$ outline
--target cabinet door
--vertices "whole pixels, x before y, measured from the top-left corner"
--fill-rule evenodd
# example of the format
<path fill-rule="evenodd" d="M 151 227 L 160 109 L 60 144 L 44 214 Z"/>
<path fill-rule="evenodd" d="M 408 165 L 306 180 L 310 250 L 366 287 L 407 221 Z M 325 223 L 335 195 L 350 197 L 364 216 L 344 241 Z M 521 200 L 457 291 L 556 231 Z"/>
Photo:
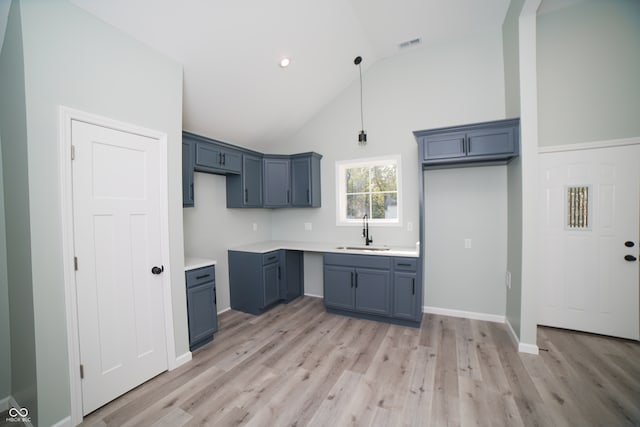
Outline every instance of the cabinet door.
<path fill-rule="evenodd" d="M 262 160 L 261 158 L 249 155 L 243 155 L 243 170 L 242 174 L 243 186 L 243 206 L 248 207 L 262 207 Z"/>
<path fill-rule="evenodd" d="M 480 156 L 503 155 L 515 152 L 514 127 L 499 127 L 472 131 L 467 132 L 467 156 Z"/>
<path fill-rule="evenodd" d="M 278 262 L 263 266 L 263 308 L 268 306 L 278 301 L 279 299 L 279 283 L 280 267 Z"/>
<path fill-rule="evenodd" d="M 182 141 L 182 181 L 183 203 L 183 207 L 194 207 L 194 189 L 193 185 L 194 179 L 194 162 L 195 160 L 194 143 L 190 141 Z"/>
<path fill-rule="evenodd" d="M 451 133 L 426 136 L 422 138 L 424 154 L 424 160 L 430 160 L 465 157 L 465 132 L 457 132 L 455 133 Z"/>
<path fill-rule="evenodd" d="M 292 159 L 291 164 L 291 174 L 292 206 L 301 207 L 306 207 L 311 206 L 311 157 L 301 157 Z"/>
<path fill-rule="evenodd" d="M 215 288 L 215 282 L 212 281 L 193 287 L 187 289 L 187 300 L 189 332 L 190 346 L 213 335 L 217 330 L 217 318 Z"/>
<path fill-rule="evenodd" d="M 196 142 L 195 157 L 195 165 L 202 168 L 207 169 L 220 169 L 221 164 L 222 154 L 219 148 L 215 144 L 204 142 Z"/>
<path fill-rule="evenodd" d="M 400 319 L 415 320 L 416 314 L 416 273 L 400 272 L 396 272 L 394 276 L 393 299 L 393 316 Z"/>
<path fill-rule="evenodd" d="M 264 169 L 264 180 L 263 184 L 264 192 L 264 207 L 287 207 L 290 203 L 290 182 L 289 159 L 273 158 L 265 158 L 263 163 Z"/>
<path fill-rule="evenodd" d="M 355 306 L 354 301 L 354 290 L 355 272 L 353 268 L 340 266 L 324 265 L 324 302 L 327 307 L 331 308 L 352 310 Z"/>
<path fill-rule="evenodd" d="M 304 270 L 303 251 L 286 250 L 280 250 L 280 257 L 281 275 L 280 282 L 281 298 L 288 302 L 302 295 L 304 283 Z"/>
<path fill-rule="evenodd" d="M 382 315 L 390 315 L 390 271 L 358 268 L 356 269 L 355 286 L 355 307 L 357 311 L 367 313 Z"/>
<path fill-rule="evenodd" d="M 242 153 L 232 150 L 224 149 L 220 149 L 221 156 L 220 159 L 220 168 L 226 172 L 239 174 L 242 173 Z"/>

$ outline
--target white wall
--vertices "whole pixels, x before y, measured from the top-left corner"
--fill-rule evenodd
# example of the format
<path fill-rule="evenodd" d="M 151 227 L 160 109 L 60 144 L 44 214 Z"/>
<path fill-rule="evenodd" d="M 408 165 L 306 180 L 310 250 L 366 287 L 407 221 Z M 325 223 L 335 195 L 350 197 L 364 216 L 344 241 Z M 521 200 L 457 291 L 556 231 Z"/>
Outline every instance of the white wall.
<path fill-rule="evenodd" d="M 201 173 L 195 172 L 194 177 L 195 208 L 184 208 L 184 225 L 185 255 L 213 259 L 217 260 L 216 273 L 217 308 L 220 312 L 230 307 L 230 299 L 227 250 L 232 247 L 271 239 L 271 211 L 267 209 L 226 209 L 226 180 L 225 176 Z M 257 224 L 257 231 L 253 231 L 253 223 Z"/>
<path fill-rule="evenodd" d="M 500 119 L 505 117 L 504 71 L 502 57 L 502 35 L 500 29 L 496 31 L 478 34 L 469 39 L 438 45 L 425 46 L 372 65 L 363 76 L 364 94 L 364 119 L 369 141 L 365 148 L 357 146 L 357 135 L 360 129 L 359 90 L 357 69 L 354 65 L 354 82 L 293 136 L 274 147 L 274 151 L 286 154 L 305 151 L 316 151 L 322 154 L 322 207 L 318 209 L 293 209 L 274 211 L 272 237 L 276 239 L 361 243 L 361 230 L 359 226 L 350 227 L 336 226 L 335 199 L 335 161 L 400 154 L 402 159 L 403 223 L 401 227 L 370 227 L 375 244 L 414 246 L 419 239 L 419 181 L 423 176 L 417 160 L 418 149 L 412 131 L 454 125 Z M 321 292 L 321 257 L 305 255 L 305 290 L 312 293 Z M 447 245 L 446 241 L 428 240 L 426 244 L 436 247 Z M 313 231 L 304 231 L 304 222 L 313 223 Z M 429 271 L 431 261 L 427 258 L 424 271 Z M 412 223 L 412 230 L 408 230 L 408 223 Z M 485 310 L 480 305 L 475 311 Z M 425 305 L 432 305 L 430 301 L 425 300 Z M 504 274 L 504 264 L 500 274 Z"/>
<path fill-rule="evenodd" d="M 566 7 L 539 14 L 537 21 L 537 61 L 539 132 L 539 146 L 548 146 L 640 136 L 640 121 L 637 116 L 640 109 L 640 85 L 637 80 L 640 75 L 640 0 L 582 0 Z"/>
<path fill-rule="evenodd" d="M 504 315 L 506 294 L 505 281 L 507 254 L 507 166 L 493 166 L 425 171 L 424 177 L 425 193 L 425 271 L 424 275 L 425 293 L 425 305 L 429 306 L 487 314 Z M 471 248 L 465 248 L 465 239 L 471 239 Z"/>
<path fill-rule="evenodd" d="M 176 353 L 180 355 L 188 351 L 188 343 L 183 263 L 181 168 L 182 69 L 179 64 L 142 45 L 80 9 L 66 2 L 21 1 L 27 123 L 28 186 L 30 222 L 36 346 L 38 411 L 39 425 L 53 425 L 69 415 L 70 407 L 63 273 L 62 265 L 61 206 L 59 193 L 58 130 L 58 107 L 62 105 L 164 132 L 168 135 L 168 153 L 170 245 L 168 260 L 171 271 Z"/>

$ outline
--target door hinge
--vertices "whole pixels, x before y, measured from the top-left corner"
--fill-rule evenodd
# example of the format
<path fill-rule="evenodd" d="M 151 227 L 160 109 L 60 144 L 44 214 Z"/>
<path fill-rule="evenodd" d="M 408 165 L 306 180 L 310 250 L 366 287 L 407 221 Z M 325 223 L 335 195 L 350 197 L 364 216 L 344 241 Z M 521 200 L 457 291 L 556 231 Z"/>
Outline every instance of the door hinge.
<path fill-rule="evenodd" d="M 83 379 L 84 379 L 84 368 L 82 364 L 80 364 L 80 378 Z"/>
<path fill-rule="evenodd" d="M 74 257 L 74 267 L 75 271 L 78 271 L 78 258 L 76 257 Z"/>
<path fill-rule="evenodd" d="M 71 145 L 71 159 L 74 160 L 75 158 L 75 146 L 73 145 Z"/>

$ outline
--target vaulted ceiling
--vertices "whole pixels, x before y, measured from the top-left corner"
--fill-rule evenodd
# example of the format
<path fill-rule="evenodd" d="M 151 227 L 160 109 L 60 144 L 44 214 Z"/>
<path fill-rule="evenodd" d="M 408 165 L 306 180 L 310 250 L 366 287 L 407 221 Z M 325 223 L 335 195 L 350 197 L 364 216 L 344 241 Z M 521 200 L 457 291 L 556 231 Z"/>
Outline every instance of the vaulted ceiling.
<path fill-rule="evenodd" d="M 420 37 L 421 43 L 408 49 L 422 49 L 426 46 L 467 37 L 476 32 L 500 28 L 510 0 L 172 0 L 70 0 L 75 4 L 149 46 L 184 65 L 183 128 L 197 133 L 258 149 L 293 133 L 359 76 L 352 59 L 359 55 L 363 57 L 363 73 L 377 61 L 403 53 L 398 44 Z M 292 61 L 288 68 L 281 68 L 278 61 L 287 55 Z"/>

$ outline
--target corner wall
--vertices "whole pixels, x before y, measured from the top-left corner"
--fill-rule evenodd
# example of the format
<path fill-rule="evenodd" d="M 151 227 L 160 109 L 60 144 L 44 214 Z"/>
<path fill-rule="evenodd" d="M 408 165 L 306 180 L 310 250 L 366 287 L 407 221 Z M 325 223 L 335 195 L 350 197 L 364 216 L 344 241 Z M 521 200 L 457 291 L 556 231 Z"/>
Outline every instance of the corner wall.
<path fill-rule="evenodd" d="M 34 302 L 32 274 L 31 236 L 28 175 L 27 128 L 23 46 L 22 17 L 21 3 L 13 1 L 10 8 L 3 48 L 0 55 L 0 126 L 2 149 L 2 163 L 6 240 L 7 290 L 9 305 L 9 327 L 11 338 L 10 344 L 11 370 L 11 395 L 19 404 L 28 409 L 34 425 L 38 424 L 38 414 L 36 366 L 36 344 L 34 318 Z"/>
<path fill-rule="evenodd" d="M 7 254 L 4 200 L 4 181 L 2 172 L 1 137 L 2 133 L 0 130 L 0 344 L 0 379 L 0 402 L 11 395 L 11 351 L 10 328 L 10 307 L 8 286 L 7 263 Z"/>

